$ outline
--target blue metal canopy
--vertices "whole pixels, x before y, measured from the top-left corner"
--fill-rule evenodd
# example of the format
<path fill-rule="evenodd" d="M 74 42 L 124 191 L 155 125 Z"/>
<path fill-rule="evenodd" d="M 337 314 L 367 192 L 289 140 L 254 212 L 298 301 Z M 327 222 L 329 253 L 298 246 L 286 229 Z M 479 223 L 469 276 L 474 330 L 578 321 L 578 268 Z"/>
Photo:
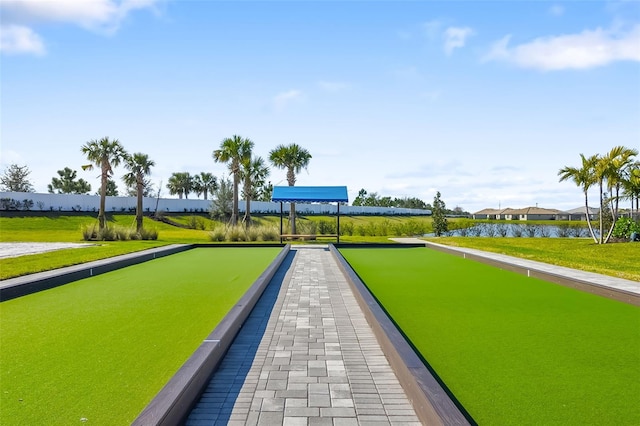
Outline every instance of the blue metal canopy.
<path fill-rule="evenodd" d="M 272 196 L 272 201 L 278 202 L 348 202 L 347 186 L 274 186 Z"/>

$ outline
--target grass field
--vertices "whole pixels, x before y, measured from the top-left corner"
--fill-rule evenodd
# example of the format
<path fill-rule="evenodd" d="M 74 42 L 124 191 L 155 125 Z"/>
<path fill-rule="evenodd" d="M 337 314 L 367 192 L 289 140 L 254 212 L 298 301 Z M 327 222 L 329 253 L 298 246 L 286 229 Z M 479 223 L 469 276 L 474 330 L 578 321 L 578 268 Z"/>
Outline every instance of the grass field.
<path fill-rule="evenodd" d="M 340 249 L 343 254 L 406 335 L 475 420 L 480 424 L 640 425 L 640 308 L 510 272 L 429 249 L 408 249 Z"/>
<path fill-rule="evenodd" d="M 87 424 L 129 424 L 177 370 L 279 252 L 280 248 L 261 248 L 221 249 L 196 249 L 140 264 L 1 303 L 0 354 L 0 425 L 81 424 L 84 417 Z"/>
<path fill-rule="evenodd" d="M 640 243 L 615 243 L 600 245 L 596 244 L 590 239 L 562 238 L 530 238 L 444 237 L 439 238 L 428 238 L 427 241 L 454 246 L 471 248 L 519 257 L 523 258 L 612 276 L 636 281 L 640 281 Z"/>

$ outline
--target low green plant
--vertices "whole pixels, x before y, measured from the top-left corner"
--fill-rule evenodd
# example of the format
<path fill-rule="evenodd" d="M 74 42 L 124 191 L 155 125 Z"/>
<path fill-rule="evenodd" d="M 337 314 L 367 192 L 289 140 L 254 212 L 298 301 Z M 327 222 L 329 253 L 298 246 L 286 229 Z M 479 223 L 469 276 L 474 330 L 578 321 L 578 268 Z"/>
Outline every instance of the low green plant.
<path fill-rule="evenodd" d="M 265 226 L 260 228 L 261 240 L 264 241 L 278 241 L 280 237 L 279 236 L 279 231 L 275 228 L 271 226 Z"/>
<path fill-rule="evenodd" d="M 144 228 L 136 235 L 139 235 L 141 240 L 157 240 L 159 235 L 159 233 L 157 229 L 153 228 L 149 229 L 150 228 Z"/>
<path fill-rule="evenodd" d="M 640 234 L 640 222 L 635 221 L 631 218 L 627 217 L 620 217 L 616 222 L 612 235 L 615 238 L 628 240 L 632 233 Z"/>
<path fill-rule="evenodd" d="M 115 231 L 114 227 L 108 225 L 103 228 L 98 230 L 96 235 L 96 239 L 100 241 L 113 241 L 117 240 L 117 235 Z"/>
<path fill-rule="evenodd" d="M 237 226 L 230 227 L 227 233 L 227 239 L 232 242 L 239 242 L 246 241 L 246 234 L 244 229 L 240 226 L 235 225 Z"/>
<path fill-rule="evenodd" d="M 258 228 L 256 227 L 249 227 L 246 231 L 246 240 L 252 242 L 257 241 L 260 237 L 260 232 Z"/>
<path fill-rule="evenodd" d="M 222 226 L 217 226 L 210 232 L 209 233 L 209 239 L 214 242 L 220 242 L 225 241 L 226 237 L 226 232 L 224 227 Z"/>
<path fill-rule="evenodd" d="M 340 227 L 340 231 L 341 235 L 343 235 L 352 236 L 354 232 L 354 224 L 351 222 L 347 222 L 345 223 L 341 223 Z"/>

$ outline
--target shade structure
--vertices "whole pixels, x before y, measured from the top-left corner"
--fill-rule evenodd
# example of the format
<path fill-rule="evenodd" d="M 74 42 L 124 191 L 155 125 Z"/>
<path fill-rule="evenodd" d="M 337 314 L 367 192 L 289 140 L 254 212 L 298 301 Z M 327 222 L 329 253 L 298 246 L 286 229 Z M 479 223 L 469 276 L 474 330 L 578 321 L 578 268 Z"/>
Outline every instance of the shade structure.
<path fill-rule="evenodd" d="M 347 186 L 277 186 L 273 188 L 272 201 L 276 202 L 280 202 L 280 242 L 282 243 L 284 237 L 297 237 L 297 235 L 283 234 L 283 203 L 287 202 L 291 203 L 304 202 L 308 203 L 313 202 L 337 202 L 337 232 L 335 236 L 339 244 L 340 238 L 340 202 L 348 202 Z"/>
<path fill-rule="evenodd" d="M 348 202 L 347 186 L 274 186 L 272 196 L 272 201 L 280 202 Z"/>

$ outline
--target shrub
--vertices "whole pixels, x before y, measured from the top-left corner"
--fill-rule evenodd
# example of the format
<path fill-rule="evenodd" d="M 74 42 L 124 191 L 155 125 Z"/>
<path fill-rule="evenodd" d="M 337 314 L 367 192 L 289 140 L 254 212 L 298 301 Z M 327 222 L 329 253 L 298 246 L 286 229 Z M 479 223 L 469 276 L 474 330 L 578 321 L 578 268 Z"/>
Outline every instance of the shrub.
<path fill-rule="evenodd" d="M 321 220 L 318 222 L 317 229 L 320 235 L 321 234 L 334 234 L 336 231 L 336 225 L 334 222 L 325 220 Z"/>
<path fill-rule="evenodd" d="M 227 234 L 227 237 L 229 241 L 234 242 L 241 242 L 246 240 L 246 237 L 245 232 L 243 228 L 239 226 L 234 226 L 229 229 L 229 230 Z"/>
<path fill-rule="evenodd" d="M 261 239 L 264 241 L 279 241 L 279 231 L 275 228 L 270 226 L 260 227 Z"/>
<path fill-rule="evenodd" d="M 151 229 L 143 228 L 138 235 L 139 235 L 142 240 L 157 240 L 158 238 L 159 233 L 158 233 L 157 229 L 153 228 Z"/>
<path fill-rule="evenodd" d="M 98 230 L 96 235 L 96 239 L 100 241 L 115 241 L 117 237 L 116 233 L 113 227 L 107 225 L 103 228 Z"/>
<path fill-rule="evenodd" d="M 391 224 L 391 222 L 387 219 L 383 219 L 378 225 L 378 235 L 382 236 L 386 236 L 389 235 L 389 231 Z"/>
<path fill-rule="evenodd" d="M 97 237 L 97 227 L 94 223 L 93 225 L 85 225 L 81 227 L 82 236 L 84 241 L 88 241 L 95 240 Z"/>
<path fill-rule="evenodd" d="M 114 227 L 114 232 L 117 238 L 117 240 L 124 241 L 130 239 L 131 231 L 129 228 L 121 227 Z"/>
<path fill-rule="evenodd" d="M 614 238 L 623 239 L 629 239 L 632 233 L 640 233 L 640 222 L 637 222 L 630 218 L 626 217 L 622 217 L 617 219 L 612 235 Z"/>
<path fill-rule="evenodd" d="M 341 223 L 340 231 L 341 235 L 345 235 L 352 236 L 354 231 L 354 226 L 352 222 L 347 222 L 342 224 Z"/>
<path fill-rule="evenodd" d="M 247 241 L 256 241 L 259 239 L 260 235 L 260 230 L 255 227 L 251 227 L 247 229 L 246 233 L 246 237 Z"/>
<path fill-rule="evenodd" d="M 220 226 L 218 226 L 213 229 L 209 234 L 209 239 L 212 241 L 216 242 L 220 242 L 225 241 L 226 233 L 224 227 Z"/>

